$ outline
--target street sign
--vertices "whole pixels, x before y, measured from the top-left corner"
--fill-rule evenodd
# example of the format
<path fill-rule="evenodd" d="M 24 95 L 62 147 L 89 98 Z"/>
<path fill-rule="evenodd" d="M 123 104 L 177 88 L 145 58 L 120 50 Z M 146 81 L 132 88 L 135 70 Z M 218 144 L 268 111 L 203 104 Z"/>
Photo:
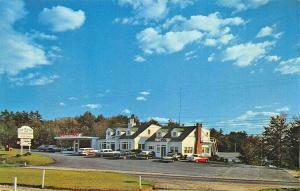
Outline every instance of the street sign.
<path fill-rule="evenodd" d="M 23 146 L 31 146 L 31 139 L 20 139 L 20 145 Z"/>
<path fill-rule="evenodd" d="M 21 139 L 33 139 L 33 129 L 31 127 L 27 126 L 23 126 L 19 128 L 18 129 L 18 138 Z"/>

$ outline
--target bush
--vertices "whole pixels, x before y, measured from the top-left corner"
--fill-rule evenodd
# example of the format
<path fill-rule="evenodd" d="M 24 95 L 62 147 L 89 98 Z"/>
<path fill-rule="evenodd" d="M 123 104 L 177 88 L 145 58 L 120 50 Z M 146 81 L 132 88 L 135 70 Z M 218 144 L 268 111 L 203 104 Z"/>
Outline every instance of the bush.
<path fill-rule="evenodd" d="M 19 154 L 16 155 L 17 158 L 22 156 Z"/>
<path fill-rule="evenodd" d="M 30 152 L 26 152 L 24 155 L 24 156 L 28 156 L 32 154 Z"/>

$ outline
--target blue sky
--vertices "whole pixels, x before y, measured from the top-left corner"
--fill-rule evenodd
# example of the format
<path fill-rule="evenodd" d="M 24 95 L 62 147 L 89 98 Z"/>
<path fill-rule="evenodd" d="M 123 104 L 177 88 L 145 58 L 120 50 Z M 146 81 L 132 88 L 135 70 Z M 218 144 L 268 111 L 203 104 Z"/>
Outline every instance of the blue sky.
<path fill-rule="evenodd" d="M 79 115 L 86 111 L 107 116 L 119 114 L 136 114 L 142 121 L 152 118 L 165 122 L 169 119 L 179 121 L 179 97 L 181 88 L 181 122 L 188 123 L 203 122 L 204 126 L 224 129 L 228 131 L 245 130 L 250 133 L 259 133 L 270 117 L 282 112 L 287 113 L 289 119 L 299 115 L 300 105 L 299 77 L 300 73 L 299 36 L 300 29 L 299 20 L 300 0 L 218 0 L 214 1 L 198 0 L 159 0 L 114 0 L 110 1 L 90 0 L 65 0 L 57 1 L 39 0 L 16 1 L 0 0 L 0 110 L 7 109 L 15 111 L 26 110 L 39 110 L 44 118 L 50 119 Z"/>

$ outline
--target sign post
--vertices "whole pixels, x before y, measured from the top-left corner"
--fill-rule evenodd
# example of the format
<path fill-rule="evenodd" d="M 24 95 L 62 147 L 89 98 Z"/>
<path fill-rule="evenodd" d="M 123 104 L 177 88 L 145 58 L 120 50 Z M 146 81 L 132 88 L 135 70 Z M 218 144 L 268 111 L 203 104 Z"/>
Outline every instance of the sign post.
<path fill-rule="evenodd" d="M 20 140 L 21 152 L 21 156 L 23 153 L 23 146 L 28 146 L 29 148 L 29 153 L 30 151 L 31 143 L 31 139 L 33 139 L 33 129 L 31 127 L 27 126 L 23 126 L 19 128 L 18 129 L 18 137 Z"/>

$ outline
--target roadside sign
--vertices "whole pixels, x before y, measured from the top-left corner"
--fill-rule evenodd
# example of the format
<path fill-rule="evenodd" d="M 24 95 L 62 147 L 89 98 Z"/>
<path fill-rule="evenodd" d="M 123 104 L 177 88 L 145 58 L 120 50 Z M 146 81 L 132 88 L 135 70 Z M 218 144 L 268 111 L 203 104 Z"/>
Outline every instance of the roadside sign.
<path fill-rule="evenodd" d="M 31 146 L 31 139 L 20 139 L 20 145 L 23 146 Z"/>
<path fill-rule="evenodd" d="M 19 128 L 18 129 L 18 138 L 21 139 L 33 139 L 33 129 L 31 127 L 27 126 L 23 126 Z"/>

